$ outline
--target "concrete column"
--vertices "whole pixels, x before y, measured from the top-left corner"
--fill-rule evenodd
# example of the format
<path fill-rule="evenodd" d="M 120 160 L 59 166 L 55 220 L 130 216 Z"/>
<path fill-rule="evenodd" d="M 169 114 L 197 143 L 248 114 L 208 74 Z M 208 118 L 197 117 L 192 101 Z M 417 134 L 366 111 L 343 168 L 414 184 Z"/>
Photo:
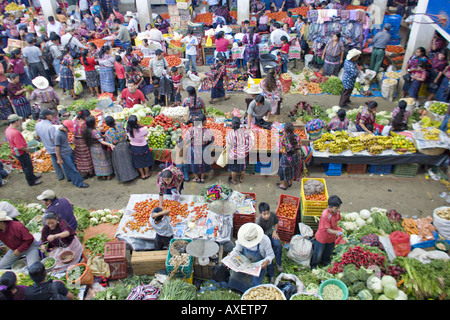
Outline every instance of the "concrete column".
<path fill-rule="evenodd" d="M 138 0 L 140 1 L 136 1 L 136 5 L 137 15 L 140 27 L 141 32 L 145 31 L 145 25 L 148 23 L 152 23 L 153 21 L 151 5 L 151 0 Z"/>
<path fill-rule="evenodd" d="M 418 47 L 423 47 L 428 51 L 430 47 L 431 43 L 435 30 L 434 24 L 424 24 L 419 22 L 428 22 L 426 16 L 422 15 L 415 15 L 411 30 L 409 39 L 406 47 L 405 58 L 403 62 L 402 71 L 406 73 L 407 65 L 408 61 L 415 52 Z M 416 13 L 425 13 L 427 9 L 428 3 L 429 0 L 419 0 L 418 4 L 416 8 Z"/>
<path fill-rule="evenodd" d="M 381 25 L 383 22 L 384 17 L 387 7 L 387 0 L 374 0 L 372 4 L 376 6 L 380 9 L 378 15 L 375 19 L 374 23 L 376 26 L 377 27 L 381 27 Z M 376 23 L 376 22 L 380 22 L 380 26 Z"/>
<path fill-rule="evenodd" d="M 52 16 L 56 18 L 56 11 L 57 5 L 55 0 L 40 0 L 41 9 L 46 21 L 49 16 Z"/>
<path fill-rule="evenodd" d="M 248 20 L 249 20 L 250 16 L 250 1 L 248 0 L 237 0 L 237 24 L 240 25 L 241 25 L 243 21 Z"/>

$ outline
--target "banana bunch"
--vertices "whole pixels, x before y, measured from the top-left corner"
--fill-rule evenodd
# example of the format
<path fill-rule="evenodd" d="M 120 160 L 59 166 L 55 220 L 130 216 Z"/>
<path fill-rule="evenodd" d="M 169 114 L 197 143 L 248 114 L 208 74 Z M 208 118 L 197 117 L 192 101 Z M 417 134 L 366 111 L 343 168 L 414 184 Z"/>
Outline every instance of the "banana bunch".
<path fill-rule="evenodd" d="M 431 128 L 422 128 L 421 131 L 423 135 L 426 140 L 439 140 L 440 132 L 440 130 L 434 127 L 429 127 Z"/>
<path fill-rule="evenodd" d="M 313 142 L 314 149 L 321 152 L 325 152 L 328 148 L 328 144 L 320 139 L 317 140 Z"/>
<path fill-rule="evenodd" d="M 382 150 L 388 150 L 392 148 L 392 137 L 386 136 L 377 136 L 376 139 L 376 145 L 380 146 L 384 149 Z"/>
<path fill-rule="evenodd" d="M 327 132 L 328 133 L 324 133 L 319 140 L 326 142 L 327 141 L 333 141 L 337 138 L 336 137 L 333 133 Z"/>
<path fill-rule="evenodd" d="M 372 134 L 368 134 L 366 133 L 359 136 L 360 141 L 365 147 L 367 149 L 371 146 L 376 143 L 376 139 L 374 135 Z"/>
<path fill-rule="evenodd" d="M 376 144 L 375 144 L 371 146 L 370 147 L 368 150 L 370 154 L 380 154 L 384 149 L 384 147 L 380 145 Z"/>
<path fill-rule="evenodd" d="M 360 142 L 356 142 L 354 143 L 350 143 L 349 146 L 350 151 L 352 151 L 354 153 L 358 153 L 364 150 L 365 150 L 365 146 Z"/>
<path fill-rule="evenodd" d="M 328 144 L 328 151 L 333 154 L 339 154 L 348 149 L 348 143 L 347 145 L 343 144 L 339 144 L 337 141 L 333 141 Z"/>

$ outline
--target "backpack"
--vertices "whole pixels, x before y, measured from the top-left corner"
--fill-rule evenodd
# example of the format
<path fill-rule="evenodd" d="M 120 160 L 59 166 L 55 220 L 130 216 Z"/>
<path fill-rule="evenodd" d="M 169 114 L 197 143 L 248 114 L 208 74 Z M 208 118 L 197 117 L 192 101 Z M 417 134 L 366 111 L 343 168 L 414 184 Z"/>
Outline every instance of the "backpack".
<path fill-rule="evenodd" d="M 57 44 L 51 44 L 50 46 L 46 45 L 43 46 L 43 50 L 42 53 L 44 61 L 48 64 L 47 65 L 51 66 L 54 59 L 53 60 L 53 56 L 50 50 L 50 47 Z"/>
<path fill-rule="evenodd" d="M 57 285 L 56 287 L 56 282 L 52 282 L 50 286 L 52 295 L 50 299 L 51 300 L 70 300 L 67 297 L 59 293 L 58 290 Z"/>
<path fill-rule="evenodd" d="M 77 46 L 70 46 L 70 44 L 73 38 L 73 36 L 72 36 L 69 41 L 67 45 L 66 44 L 66 49 L 68 49 L 73 59 L 77 59 L 81 57 L 81 51 L 79 47 Z"/>

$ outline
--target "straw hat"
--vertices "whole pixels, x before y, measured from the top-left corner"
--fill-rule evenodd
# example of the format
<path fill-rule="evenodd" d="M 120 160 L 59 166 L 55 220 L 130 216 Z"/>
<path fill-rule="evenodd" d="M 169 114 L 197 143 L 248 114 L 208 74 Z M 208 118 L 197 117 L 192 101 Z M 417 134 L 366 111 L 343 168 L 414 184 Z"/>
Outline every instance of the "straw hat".
<path fill-rule="evenodd" d="M 249 86 L 251 87 L 245 89 L 244 91 L 248 94 L 254 95 L 261 94 L 263 91 L 261 87 L 260 89 L 260 86 L 256 84 L 253 84 Z"/>
<path fill-rule="evenodd" d="M 348 53 L 347 56 L 347 60 L 350 60 L 357 56 L 361 55 L 363 53 L 359 50 L 355 49 L 351 49 Z"/>
<path fill-rule="evenodd" d="M 6 211 L 0 211 L 0 222 L 10 221 L 14 220 L 12 218 L 8 216 Z"/>
<path fill-rule="evenodd" d="M 48 80 L 44 77 L 42 76 L 38 76 L 32 80 L 32 84 L 38 88 L 39 89 L 43 90 L 47 88 L 48 88 L 49 84 Z"/>
<path fill-rule="evenodd" d="M 264 231 L 263 231 L 262 227 L 255 223 L 246 223 L 239 228 L 237 237 L 240 244 L 245 247 L 248 248 L 254 247 L 260 243 L 264 235 Z"/>

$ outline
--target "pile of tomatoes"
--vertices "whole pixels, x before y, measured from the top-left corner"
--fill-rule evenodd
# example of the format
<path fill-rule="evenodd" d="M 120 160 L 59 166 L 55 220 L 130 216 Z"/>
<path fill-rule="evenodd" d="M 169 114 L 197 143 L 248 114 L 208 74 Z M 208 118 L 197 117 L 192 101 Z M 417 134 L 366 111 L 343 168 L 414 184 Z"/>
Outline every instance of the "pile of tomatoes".
<path fill-rule="evenodd" d="M 193 207 L 192 214 L 193 212 L 193 216 L 191 217 L 191 221 L 194 222 L 202 218 L 206 218 L 208 214 L 208 206 L 209 205 L 205 204 L 199 206 L 195 206 L 193 201 L 191 204 L 191 207 Z"/>
<path fill-rule="evenodd" d="M 305 195 L 306 200 L 311 201 L 327 201 L 325 193 L 319 193 L 321 194 L 316 193 L 315 194 L 309 195 Z"/>
<path fill-rule="evenodd" d="M 291 203 L 288 203 L 286 202 L 279 205 L 277 212 L 277 216 L 281 217 L 290 218 L 292 219 L 296 217 L 297 211 L 297 206 Z"/>

